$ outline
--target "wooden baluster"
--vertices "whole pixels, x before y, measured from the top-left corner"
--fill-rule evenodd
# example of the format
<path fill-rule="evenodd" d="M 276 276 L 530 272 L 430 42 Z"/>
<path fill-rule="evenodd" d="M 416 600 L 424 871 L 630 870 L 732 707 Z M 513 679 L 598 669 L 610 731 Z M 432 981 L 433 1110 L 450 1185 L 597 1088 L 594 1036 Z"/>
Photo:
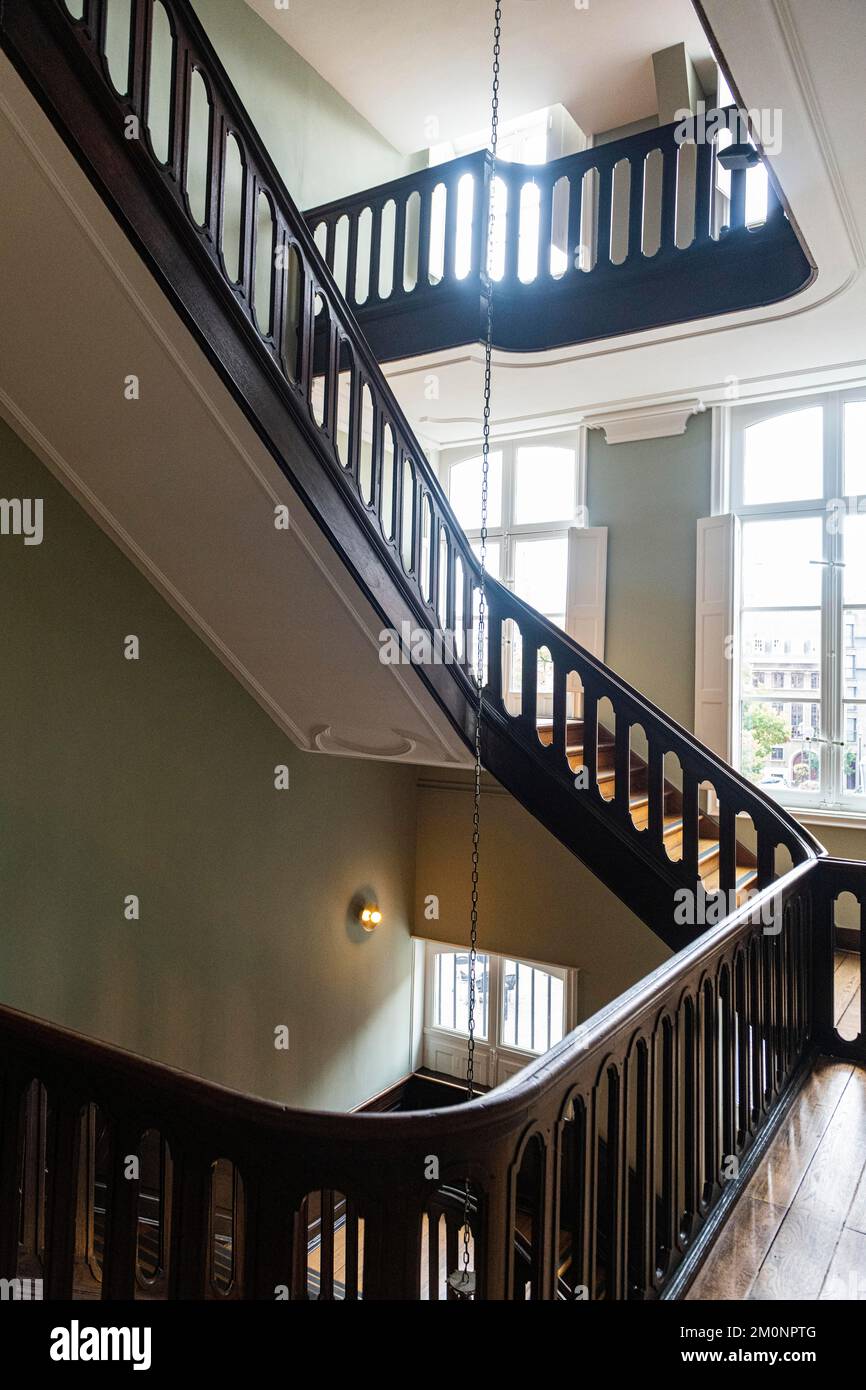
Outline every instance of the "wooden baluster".
<path fill-rule="evenodd" d="M 542 281 L 549 280 L 551 275 L 553 194 L 553 186 L 548 176 L 539 176 L 537 180 L 539 184 L 539 219 L 537 265 L 536 270 L 537 278 Z"/>
<path fill-rule="evenodd" d="M 676 214 L 678 171 L 678 157 L 679 147 L 669 138 L 661 148 L 663 156 L 660 235 L 660 250 L 662 254 L 668 254 L 676 250 Z"/>
<path fill-rule="evenodd" d="M 702 1037 L 702 1092 L 703 1144 L 704 1172 L 703 1201 L 706 1208 L 714 1203 L 719 1177 L 719 1144 L 718 1037 L 716 984 L 712 981 L 706 981 L 702 989 L 700 1001 Z"/>
<path fill-rule="evenodd" d="M 769 824 L 758 827 L 757 840 L 757 886 L 759 890 L 769 887 L 775 879 L 775 836 Z"/>
<path fill-rule="evenodd" d="M 19 1186 L 21 1179 L 20 1156 L 23 1148 L 24 1114 L 26 1083 L 19 1077 L 8 1072 L 2 1078 L 0 1118 L 0 1279 L 13 1279 L 17 1272 L 19 1220 Z"/>
<path fill-rule="evenodd" d="M 338 431 L 340 351 L 341 335 L 336 317 L 332 313 L 329 317 L 329 337 L 324 386 L 325 392 L 325 409 L 323 417 L 327 434 L 336 448 Z"/>
<path fill-rule="evenodd" d="M 711 238 L 715 182 L 715 170 L 713 144 L 705 138 L 696 148 L 695 173 L 696 184 L 695 193 L 695 211 L 694 240 L 696 245 L 704 244 Z"/>
<path fill-rule="evenodd" d="M 584 716 L 583 727 L 584 745 L 583 756 L 588 786 L 598 791 L 598 691 L 594 684 L 584 681 Z"/>
<path fill-rule="evenodd" d="M 357 1205 L 351 1197 L 347 1196 L 345 1213 L 345 1300 L 357 1300 L 359 1295 L 359 1215 Z"/>
<path fill-rule="evenodd" d="M 491 190 L 491 161 L 487 151 L 483 151 L 478 169 L 474 176 L 473 199 L 472 249 L 470 276 L 485 280 L 487 275 L 488 233 Z"/>
<path fill-rule="evenodd" d="M 747 171 L 743 169 L 734 169 L 731 173 L 730 218 L 730 230 L 738 230 L 745 228 L 746 206 L 746 189 Z"/>
<path fill-rule="evenodd" d="M 242 205 L 240 240 L 240 266 L 239 281 L 246 306 L 248 316 L 254 324 L 253 301 L 253 288 L 255 281 L 256 245 L 255 230 L 255 208 L 257 193 L 257 182 L 250 163 L 250 155 L 241 144 L 241 136 L 235 133 L 241 154 L 243 171 L 242 184 Z"/>
<path fill-rule="evenodd" d="M 487 619 L 487 671 L 486 694 L 489 701 L 497 706 L 501 704 L 503 698 L 502 683 L 502 614 L 498 600 L 490 602 Z"/>
<path fill-rule="evenodd" d="M 168 159 L 169 167 L 180 193 L 183 187 L 184 152 L 187 138 L 189 87 L 191 72 L 188 59 L 188 50 L 179 34 L 175 34 L 175 40 L 172 46 L 172 59 L 173 63 L 171 83 Z"/>
<path fill-rule="evenodd" d="M 335 259 L 337 218 L 335 214 L 331 214 L 327 219 L 326 224 L 326 238 L 324 258 L 327 266 L 333 275 L 335 271 Z"/>
<path fill-rule="evenodd" d="M 735 1085 L 735 1047 L 733 1017 L 733 980 L 729 969 L 721 978 L 719 986 L 719 1001 L 721 1024 L 721 1144 L 723 1163 L 736 1154 Z"/>
<path fill-rule="evenodd" d="M 107 1194 L 105 1248 L 103 1264 L 102 1299 L 107 1300 L 130 1300 L 134 1298 L 138 1236 L 139 1181 L 126 1176 L 128 1157 L 138 1153 L 141 1129 L 135 1121 L 125 1119 L 112 1125 L 111 1140 L 111 1163 Z"/>
<path fill-rule="evenodd" d="M 644 190 L 645 172 L 645 157 L 630 159 L 630 173 L 628 219 L 628 263 L 637 263 L 643 255 Z"/>
<path fill-rule="evenodd" d="M 210 1227 L 211 1183 L 211 1166 L 202 1154 L 189 1148 L 181 1148 L 173 1157 L 173 1196 L 170 1227 L 169 1298 L 200 1301 L 205 1295 L 208 1265 L 208 1239 Z"/>
<path fill-rule="evenodd" d="M 359 222 L 360 212 L 357 208 L 349 212 L 348 225 L 345 297 L 348 304 L 353 308 L 357 308 L 357 267 Z"/>
<path fill-rule="evenodd" d="M 582 209 L 584 172 L 569 177 L 568 239 L 566 275 L 572 274 L 579 269 L 581 259 L 580 255 L 582 231 Z"/>
<path fill-rule="evenodd" d="M 656 1227 L 657 1216 L 655 1182 L 658 1124 L 658 1104 L 656 1087 L 658 1066 L 655 1043 L 652 1037 L 643 1048 L 643 1100 L 637 1132 L 638 1165 L 636 1179 L 638 1187 L 641 1215 L 641 1233 L 638 1268 L 638 1279 L 641 1291 L 646 1296 L 655 1286 L 657 1238 Z"/>
<path fill-rule="evenodd" d="M 447 281 L 456 279 L 456 261 L 458 237 L 458 178 L 452 174 L 446 180 L 446 209 L 444 233 L 443 264 L 443 279 Z"/>
<path fill-rule="evenodd" d="M 768 172 L 767 177 L 767 196 L 766 225 L 774 224 L 784 219 L 784 209 L 780 198 L 773 181 Z"/>
<path fill-rule="evenodd" d="M 698 1197 L 700 1178 L 697 1156 L 697 1129 L 698 1099 L 694 1015 L 691 999 L 684 999 L 678 1011 L 674 1053 L 676 1077 L 676 1111 L 677 1175 L 675 1217 L 675 1235 L 678 1248 L 683 1251 L 687 1246 L 693 1221 L 698 1209 Z"/>
<path fill-rule="evenodd" d="M 506 206 L 504 212 L 505 233 L 503 286 L 511 285 L 517 280 L 520 222 L 521 218 L 522 166 L 513 164 L 499 165 L 497 176 L 503 180 L 506 191 Z M 497 209 L 497 223 L 503 218 L 503 212 Z"/>
<path fill-rule="evenodd" d="M 135 0 L 132 15 L 132 57 L 129 101 L 132 111 L 138 115 L 143 126 L 144 122 L 146 103 L 146 91 L 152 46 L 152 20 L 153 8 L 151 0 Z"/>
<path fill-rule="evenodd" d="M 764 1078 L 764 1001 L 762 985 L 762 938 L 759 934 L 751 941 L 749 956 L 749 984 L 751 1000 L 752 1047 L 751 1128 L 754 1134 L 763 1112 Z"/>
<path fill-rule="evenodd" d="M 699 878 L 699 791 L 698 783 L 699 775 L 698 769 L 687 762 L 683 766 L 682 809 L 683 824 L 682 841 L 682 867 L 688 882 L 697 885 Z"/>
<path fill-rule="evenodd" d="M 728 896 L 733 892 L 736 882 L 736 810 L 730 802 L 721 802 L 718 813 L 719 831 L 719 889 Z"/>
<path fill-rule="evenodd" d="M 735 971 L 735 989 L 737 1032 L 737 1058 L 738 1092 L 737 1149 L 741 1152 L 750 1131 L 750 1088 L 751 1084 L 749 1027 L 751 1022 L 749 983 L 748 954 L 741 951 L 737 959 Z"/>
<path fill-rule="evenodd" d="M 47 1146 L 47 1180 L 44 1258 L 45 1297 L 51 1300 L 70 1300 L 73 1295 L 76 1222 L 78 1203 L 79 1105 L 65 1093 L 53 1093 L 49 1110 Z"/>
<path fill-rule="evenodd" d="M 678 1230 L 677 1211 L 679 1140 L 678 1131 L 678 1070 L 677 1065 L 678 1043 L 675 1020 L 671 1019 L 662 1026 L 662 1117 L 663 1132 L 661 1149 L 662 1169 L 662 1231 L 665 1249 L 668 1253 L 668 1268 L 677 1244 Z"/>
<path fill-rule="evenodd" d="M 383 202 L 378 199 L 372 206 L 372 218 L 370 236 L 370 253 L 368 295 L 367 303 L 381 302 L 380 287 L 380 280 Z"/>
<path fill-rule="evenodd" d="M 420 1214 L 417 1209 L 416 1199 L 407 1192 L 407 1184 L 396 1182 L 386 1200 L 365 1217 L 364 1301 L 397 1300 L 418 1300 L 420 1295 Z M 457 1229 L 455 1225 L 453 1236 L 449 1230 L 449 1270 L 456 1268 Z"/>
<path fill-rule="evenodd" d="M 428 1258 L 427 1262 L 428 1294 L 429 1301 L 440 1301 L 440 1252 L 439 1247 L 441 1214 L 432 1202 L 428 1211 Z"/>
<path fill-rule="evenodd" d="M 596 268 L 604 268 L 611 265 L 611 244 L 613 185 L 613 166 L 608 160 L 599 166 L 597 186 L 597 215 Z"/>
<path fill-rule="evenodd" d="M 402 193 L 395 200 L 395 217 L 394 242 L 392 264 L 392 282 L 391 299 L 403 298 L 405 294 L 405 254 L 407 193 Z"/>
<path fill-rule="evenodd" d="M 535 732 L 537 725 L 538 654 L 539 648 L 537 637 L 528 636 L 522 632 L 522 663 L 521 724 L 526 738 Z"/>
<path fill-rule="evenodd" d="M 761 938 L 765 1036 L 767 1041 L 766 1069 L 764 1079 L 764 1102 L 768 1109 L 775 1095 L 780 1041 L 779 1034 L 778 990 L 777 986 L 779 955 L 779 936 L 772 936 L 762 929 Z"/>
<path fill-rule="evenodd" d="M 429 183 L 420 190 L 419 224 L 418 231 L 418 264 L 417 281 L 418 287 L 430 288 L 430 252 L 431 218 L 433 185 Z"/>
<path fill-rule="evenodd" d="M 446 1210 L 444 1214 L 445 1219 L 446 1251 L 446 1265 L 445 1269 L 446 1285 L 446 1300 L 457 1301 L 459 1295 L 447 1282 L 449 1275 L 462 1265 L 462 1242 L 459 1237 L 460 1233 L 460 1228 L 458 1220 L 450 1210 Z"/>
<path fill-rule="evenodd" d="M 624 820 L 628 820 L 630 815 L 631 773 L 631 725 L 628 711 L 621 706 L 616 712 L 615 725 L 615 748 L 614 755 L 615 777 L 615 790 L 614 803 L 617 814 Z"/>
<path fill-rule="evenodd" d="M 551 746 L 554 758 L 561 763 L 566 760 L 568 717 L 568 680 L 566 667 L 563 661 L 554 654 L 553 683 L 553 722 Z"/>
<path fill-rule="evenodd" d="M 600 1291 L 598 1264 L 598 1224 L 597 1219 L 599 1180 L 598 1141 L 598 1085 L 594 1084 L 585 1102 L 583 1137 L 583 1160 L 580 1186 L 583 1217 L 582 1222 L 582 1246 L 579 1252 L 579 1285 L 587 1291 L 589 1301 L 595 1301 Z"/>
<path fill-rule="evenodd" d="M 664 749 L 657 739 L 649 737 L 647 777 L 648 807 L 648 830 L 652 849 L 660 856 L 664 856 L 664 824 L 665 802 Z"/>
<path fill-rule="evenodd" d="M 330 1189 L 325 1189 L 320 1192 L 320 1256 L 319 1301 L 334 1301 L 334 1242 L 335 1192 Z"/>
<path fill-rule="evenodd" d="M 613 1068 L 609 1078 L 608 1089 L 607 1157 L 608 1207 L 609 1227 L 608 1234 L 608 1299 L 620 1301 L 626 1297 L 627 1288 L 628 1187 L 626 1162 L 625 1085 L 625 1073 Z"/>
<path fill-rule="evenodd" d="M 244 1225 L 245 1237 L 244 1263 L 245 1269 L 245 1296 L 250 1299 L 273 1302 L 279 1296 L 285 1299 L 285 1290 L 293 1298 L 299 1297 L 294 1266 L 295 1211 L 281 1181 L 275 1178 L 272 1169 L 244 1174 L 246 1212 Z M 306 1268 L 304 1263 L 304 1294 L 305 1290 Z"/>

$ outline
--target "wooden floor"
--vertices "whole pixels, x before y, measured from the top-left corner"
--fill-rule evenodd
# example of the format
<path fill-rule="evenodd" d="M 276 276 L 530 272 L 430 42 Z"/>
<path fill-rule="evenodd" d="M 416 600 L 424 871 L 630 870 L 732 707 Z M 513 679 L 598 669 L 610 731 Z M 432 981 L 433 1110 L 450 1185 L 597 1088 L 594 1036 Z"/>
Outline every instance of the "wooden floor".
<path fill-rule="evenodd" d="M 765 1158 L 739 1200 L 687 1298 L 700 1300 L 866 1300 L 866 1069 L 822 1059 L 800 1092 Z M 845 952 L 837 956 L 836 1018 L 840 1027 L 859 1015 L 859 978 Z"/>

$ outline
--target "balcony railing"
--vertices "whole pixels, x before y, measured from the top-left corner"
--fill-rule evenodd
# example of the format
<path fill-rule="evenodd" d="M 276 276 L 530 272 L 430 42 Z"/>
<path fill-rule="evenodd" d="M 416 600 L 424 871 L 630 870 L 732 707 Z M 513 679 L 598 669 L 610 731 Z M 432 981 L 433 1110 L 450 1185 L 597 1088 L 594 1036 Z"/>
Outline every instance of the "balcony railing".
<path fill-rule="evenodd" d="M 481 151 L 319 207 L 305 214 L 320 250 L 381 361 L 474 342 L 485 334 L 487 283 L 495 285 L 494 345 L 504 350 L 529 351 L 552 348 L 765 305 L 792 295 L 809 284 L 814 271 L 770 177 L 766 179 L 766 208 L 748 209 L 746 168 L 721 171 L 715 122 L 709 121 L 704 142 L 680 141 L 681 127 L 674 123 L 536 166 L 500 161 L 493 179 L 490 154 Z M 487 228 L 491 197 L 495 216 L 492 244 L 488 247 Z"/>

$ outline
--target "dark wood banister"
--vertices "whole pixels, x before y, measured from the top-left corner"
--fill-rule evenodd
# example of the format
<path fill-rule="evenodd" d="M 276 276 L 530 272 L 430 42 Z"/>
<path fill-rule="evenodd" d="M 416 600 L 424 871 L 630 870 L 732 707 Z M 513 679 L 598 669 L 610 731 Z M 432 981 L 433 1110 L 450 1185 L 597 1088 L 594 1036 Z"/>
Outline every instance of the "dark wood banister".
<path fill-rule="evenodd" d="M 294 1220 L 312 1191 L 346 1196 L 353 1236 L 364 1222 L 364 1258 L 346 1295 L 368 1299 L 420 1297 L 422 1222 L 439 1211 L 439 1191 L 471 1182 L 479 1298 L 495 1299 L 561 1296 L 560 1250 L 569 1245 L 567 1281 L 574 1297 L 676 1298 L 688 1284 L 710 1239 L 763 1154 L 789 1099 L 819 1049 L 866 1062 L 865 1036 L 846 1044 L 834 1033 L 832 899 L 843 888 L 866 902 L 866 866 L 811 860 L 667 962 L 502 1086 L 462 1106 L 433 1111 L 341 1114 L 298 1110 L 235 1092 L 6 1008 L 0 1008 L 0 1278 L 17 1277 L 20 1200 L 36 1172 L 45 1172 L 43 1272 L 47 1297 L 68 1298 L 75 1285 L 84 1189 L 93 1178 L 83 1165 L 82 1131 L 89 1107 L 96 1105 L 110 1135 L 102 1298 L 129 1297 L 136 1278 L 137 1183 L 127 1181 L 123 1168 L 147 1129 L 158 1131 L 170 1153 L 172 1206 L 162 1214 L 168 1228 L 167 1297 L 219 1297 L 208 1283 L 214 1163 L 230 1160 L 243 1181 L 243 1222 L 234 1229 L 245 1278 L 233 1297 L 273 1299 L 282 1288 L 303 1299 L 308 1225 Z M 35 1078 L 46 1089 L 47 1121 L 42 1150 L 29 1152 L 24 1135 Z M 517 1278 L 514 1253 L 518 1195 L 534 1231 Z M 779 930 L 765 931 L 761 915 L 770 904 Z M 725 1181 L 726 1158 L 739 1161 L 739 1178 Z M 430 1155 L 438 1159 L 438 1176 L 430 1179 Z"/>
<path fill-rule="evenodd" d="M 716 133 L 711 120 L 707 140 L 682 143 L 681 123 L 675 122 L 538 165 L 500 160 L 496 173 L 506 192 L 496 220 L 503 226 L 493 345 L 507 351 L 539 351 L 775 302 L 807 287 L 816 270 L 769 169 L 766 217 L 755 226 L 746 223 L 746 169 L 733 169 L 725 224 L 716 187 Z M 339 266 L 341 286 L 381 361 L 410 357 L 478 340 L 485 330 L 488 291 L 486 231 L 492 184 L 491 156 L 481 150 L 309 209 L 305 216 L 332 271 Z M 537 217 L 530 230 L 536 241 L 532 266 L 526 265 L 521 247 L 524 230 L 523 192 L 529 187 L 537 198 Z M 445 210 L 438 243 L 431 242 L 434 200 L 440 191 Z M 471 220 L 468 197 L 460 211 L 461 185 L 472 184 Z M 690 162 L 679 159 L 688 144 L 696 151 Z M 591 173 L 596 185 L 588 197 L 584 188 Z M 739 109 L 731 105 L 724 113 L 740 120 Z M 650 173 L 652 155 L 659 165 Z"/>
<path fill-rule="evenodd" d="M 723 884 L 734 862 L 736 814 L 751 813 L 757 827 L 761 896 L 681 952 L 497 1091 L 446 1111 L 342 1115 L 298 1111 L 230 1091 L 3 1008 L 0 1017 L 0 1277 L 16 1278 L 22 1181 L 36 1172 L 35 1200 L 44 1189 L 44 1270 L 47 1297 L 66 1298 L 74 1286 L 81 1193 L 83 1114 L 96 1103 L 110 1124 L 111 1149 L 102 1297 L 129 1298 L 136 1284 L 137 1197 L 122 1168 L 148 1126 L 159 1130 L 171 1149 L 168 1296 L 206 1297 L 213 1161 L 223 1156 L 236 1164 L 244 1183 L 244 1297 L 271 1299 L 286 1284 L 300 1298 L 296 1214 L 310 1192 L 344 1193 L 351 1233 L 364 1221 L 364 1259 L 347 1249 L 348 1296 L 418 1298 L 421 1225 L 435 1192 L 425 1174 L 430 1153 L 439 1157 L 439 1183 L 459 1188 L 468 1179 L 479 1214 L 475 1258 L 481 1299 L 522 1297 L 515 1275 L 515 1203 L 518 1184 L 532 1217 L 530 1297 L 554 1297 L 560 1236 L 571 1242 L 571 1290 L 612 1298 L 676 1297 L 686 1286 L 707 1243 L 758 1160 L 816 1048 L 866 1061 L 866 1027 L 852 1043 L 839 1038 L 832 1019 L 833 904 L 844 890 L 866 904 L 865 866 L 828 859 L 807 832 L 625 683 L 502 587 L 490 581 L 491 624 L 515 620 L 531 657 L 544 644 L 554 657 L 554 742 L 545 751 L 534 728 L 534 678 L 525 675 L 521 716 L 507 714 L 502 698 L 497 641 L 491 643 L 485 727 L 486 764 L 625 897 L 629 891 L 607 864 L 634 880 L 648 921 L 663 932 L 677 875 L 625 821 L 623 794 L 630 726 L 639 721 L 648 735 L 650 782 L 663 776 L 663 753 L 677 752 L 684 770 L 683 801 L 695 808 L 696 777 L 711 779 L 721 799 Z M 439 532 L 464 566 L 463 613 L 470 614 L 478 564 L 349 310 L 344 303 L 186 0 L 166 0 L 177 52 L 169 165 L 159 166 L 143 130 L 152 0 L 135 0 L 130 95 L 122 98 L 109 85 L 101 49 L 104 5 L 86 0 L 84 21 L 73 23 L 60 1 L 4 0 L 2 44 L 173 299 L 230 388 L 383 616 L 410 614 L 431 629 L 437 626 Z M 584 730 L 597 728 L 597 701 L 609 697 L 616 713 L 617 797 L 608 805 L 573 791 L 562 755 L 567 721 L 566 680 L 575 668 L 584 684 Z M 259 330 L 253 313 L 255 195 L 261 188 L 270 200 L 278 247 L 297 248 L 303 272 L 303 313 L 289 326 L 301 341 L 297 372 L 287 367 L 282 332 L 288 275 L 272 277 L 269 333 Z M 383 422 L 395 431 L 395 479 L 408 459 L 416 471 L 408 535 L 383 530 L 376 486 L 365 500 L 360 475 L 360 385 L 369 386 L 375 409 L 373 476 L 381 487 Z M 193 66 L 203 70 L 212 104 L 209 212 L 204 229 L 194 225 L 183 185 L 188 87 Z M 228 129 L 242 142 L 246 171 L 240 285 L 230 284 L 220 252 L 225 139 Z M 466 651 L 461 663 L 419 672 L 469 741 L 473 678 Z M 339 367 L 348 361 L 355 386 L 347 468 L 339 454 L 334 393 Z M 47 1123 L 38 1153 L 27 1139 L 35 1079 L 45 1087 Z M 432 509 L 427 593 L 420 579 L 421 518 L 425 501 Z M 323 425 L 315 419 L 311 397 L 317 365 L 328 389 Z M 781 843 L 799 863 L 775 882 L 769 855 Z M 457 618 L 455 565 L 448 566 L 446 628 Z M 121 122 L 130 112 L 142 117 L 142 139 L 124 141 Z M 740 1179 L 725 1183 L 722 1159 L 737 1153 Z M 647 835 L 657 837 L 660 811 L 656 803 Z M 402 497 L 394 484 L 394 516 L 403 520 Z M 329 316 L 315 324 L 318 294 Z M 772 929 L 759 919 L 772 902 Z"/>
<path fill-rule="evenodd" d="M 479 563 L 377 362 L 187 0 L 163 0 L 173 35 L 168 160 L 161 165 L 151 145 L 147 124 L 154 0 L 133 0 L 128 94 L 116 93 L 104 58 L 104 0 L 85 0 L 83 19 L 73 22 L 62 0 L 50 0 L 38 10 L 20 0 L 6 0 L 2 23 L 3 45 L 69 140 L 68 122 L 78 122 L 74 144 L 92 177 L 102 149 L 116 183 L 97 182 L 126 226 L 125 199 L 140 207 L 148 187 L 187 251 L 207 271 L 210 290 L 243 337 L 243 359 L 206 318 L 213 306 L 173 258 L 159 260 L 164 235 L 142 246 L 240 403 L 385 620 L 399 632 L 401 615 L 409 612 L 415 625 L 450 639 L 462 629 L 462 650 L 453 664 L 416 667 L 471 747 L 474 734 L 473 642 L 467 628 L 480 579 Z M 709 779 L 719 800 L 720 888 L 729 893 L 735 886 L 738 813 L 751 814 L 758 838 L 758 882 L 762 888 L 773 880 L 776 845 L 785 845 L 794 863 L 823 854 L 822 847 L 771 799 L 741 778 L 637 692 L 506 589 L 490 579 L 489 679 L 485 700 L 484 752 L 487 767 L 672 947 L 682 946 L 691 933 L 672 925 L 674 889 L 697 886 L 698 788 Z M 208 187 L 203 226 L 193 216 L 187 190 L 192 80 L 197 71 L 209 92 Z M 568 674 L 575 670 L 583 685 L 588 789 L 577 791 L 565 755 Z M 683 860 L 669 861 L 662 842 L 664 757 L 675 753 L 683 773 Z M 634 724 L 641 724 L 649 740 L 649 825 L 637 831 L 628 817 L 629 738 Z M 240 275 L 233 283 L 223 252 L 227 215 L 226 166 L 229 136 L 237 140 L 244 171 L 238 227 Z M 507 619 L 519 627 L 525 657 L 522 713 L 511 718 L 502 699 L 500 634 Z M 616 713 L 617 791 L 610 803 L 600 795 L 595 775 L 598 705 L 606 697 Z M 542 747 L 534 730 L 536 653 L 543 645 L 554 657 L 554 736 L 550 747 Z M 254 296 L 258 242 L 256 219 L 261 197 L 267 201 L 272 229 L 268 332 L 259 327 Z M 294 467 L 287 418 L 312 448 L 319 476 Z M 350 552 L 333 495 L 322 492 L 326 479 L 359 525 L 365 539 Z M 348 442 L 340 446 L 336 408 L 341 372 L 351 382 Z M 372 405 L 369 477 L 364 481 L 362 413 L 365 390 Z M 100 120 L 82 117 L 71 74 L 85 83 Z M 292 260 L 300 274 L 299 311 L 292 315 Z M 131 113 L 139 122 L 139 139 L 124 139 L 124 123 Z M 118 173 L 118 155 L 128 159 L 139 182 Z M 388 432 L 394 446 L 388 475 L 385 442 Z M 95 143 L 85 154 L 78 147 L 84 139 Z"/>

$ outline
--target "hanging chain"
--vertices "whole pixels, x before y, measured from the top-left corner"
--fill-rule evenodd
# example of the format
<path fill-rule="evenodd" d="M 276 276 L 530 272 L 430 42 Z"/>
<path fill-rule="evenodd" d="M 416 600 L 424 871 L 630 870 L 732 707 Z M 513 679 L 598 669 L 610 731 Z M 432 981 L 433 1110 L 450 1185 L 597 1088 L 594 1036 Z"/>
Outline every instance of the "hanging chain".
<path fill-rule="evenodd" d="M 486 597 L 486 571 L 493 323 L 493 283 L 491 271 L 494 246 L 495 208 L 495 185 L 498 138 L 502 0 L 495 0 L 491 106 L 491 126 L 488 210 L 487 264 L 484 272 L 487 292 L 487 314 L 485 348 L 482 461 L 479 604 L 476 661 L 476 703 L 470 931 L 467 1069 L 467 1101 L 475 1095 L 475 1028 L 480 822 L 482 755 L 482 724 L 485 657 Z M 457 1289 L 462 1284 L 466 1296 L 474 1291 L 474 1282 L 469 1273 L 470 1249 L 470 1188 L 467 1177 L 464 1192 L 462 1269 Z"/>

